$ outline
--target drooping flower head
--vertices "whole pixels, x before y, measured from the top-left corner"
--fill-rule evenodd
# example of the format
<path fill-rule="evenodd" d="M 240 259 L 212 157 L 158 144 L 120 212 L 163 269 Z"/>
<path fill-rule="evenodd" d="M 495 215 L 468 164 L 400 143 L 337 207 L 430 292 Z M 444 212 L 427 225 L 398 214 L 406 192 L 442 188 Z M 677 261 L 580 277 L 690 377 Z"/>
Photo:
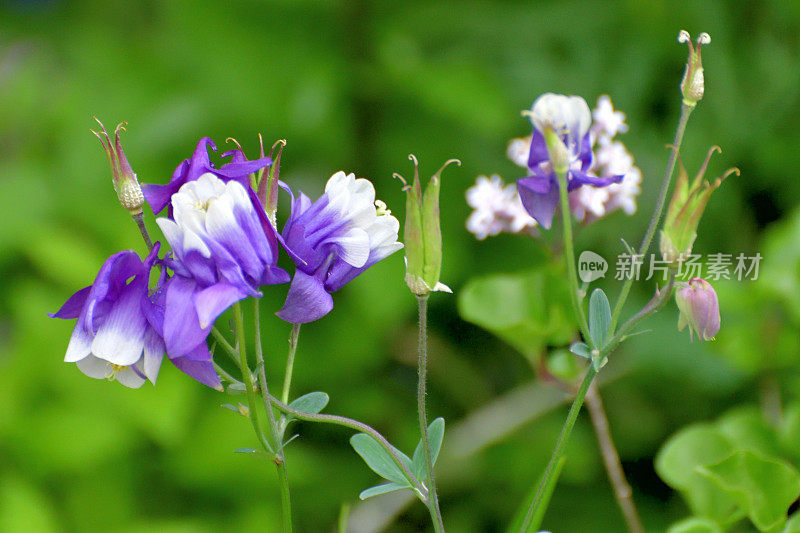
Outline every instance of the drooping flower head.
<path fill-rule="evenodd" d="M 527 163 L 530 175 L 519 180 L 517 184 L 522 203 L 530 215 L 546 228 L 550 228 L 559 198 L 559 190 L 556 172 L 566 173 L 568 193 L 584 185 L 603 187 L 622 181 L 623 175 L 597 177 L 589 172 L 593 160 L 590 128 L 592 117 L 586 101 L 579 97 L 546 93 L 535 101 L 531 110 L 523 113 L 530 117 L 533 128 L 530 150 Z"/>
<path fill-rule="evenodd" d="M 330 293 L 335 292 L 368 268 L 403 247 L 398 240 L 399 223 L 382 202 L 375 199 L 375 191 L 371 181 L 339 171 L 327 181 L 324 194 L 314 202 L 301 192 L 292 197 L 291 214 L 283 229 L 282 234 L 297 266 L 284 306 L 276 315 L 290 323 L 307 323 L 318 319 L 330 312 L 333 306 L 333 301 Z"/>
<path fill-rule="evenodd" d="M 232 304 L 248 296 L 261 297 L 259 286 L 289 282 L 288 274 L 276 266 L 278 254 L 277 235 L 253 191 L 236 180 L 225 182 L 212 173 L 205 173 L 196 180 L 186 182 L 171 198 L 172 218 L 160 217 L 157 222 L 173 250 L 174 260 L 167 262 L 175 274 L 166 284 L 165 290 L 163 334 L 168 353 L 172 356 L 181 356 L 192 353 L 203 355 L 208 352 L 205 341 L 215 319 Z"/>
<path fill-rule="evenodd" d="M 93 284 L 74 293 L 57 312 L 49 315 L 54 318 L 78 319 L 70 339 L 65 356 L 65 362 L 76 363 L 81 372 L 95 379 L 115 379 L 127 387 L 138 388 L 148 379 L 155 384 L 164 352 L 163 342 L 146 319 L 146 308 L 153 304 L 148 297 L 148 280 L 151 268 L 157 258 L 158 243 L 144 261 L 132 250 L 118 252 L 107 259 L 99 271 Z"/>
<path fill-rule="evenodd" d="M 210 173 L 225 182 L 232 180 L 236 181 L 246 188 L 250 186 L 250 175 L 272 164 L 272 160 L 268 157 L 264 157 L 251 161 L 247 160 L 241 148 L 236 149 L 223 153 L 221 157 L 231 157 L 231 161 L 223 165 L 218 170 L 209 159 L 208 148 L 217 151 L 216 145 L 209 137 L 203 137 L 199 141 L 193 154 L 190 158 L 185 160 L 175 169 L 169 183 L 165 185 L 144 184 L 142 188 L 144 196 L 154 213 L 160 213 L 170 202 L 172 197 L 184 184 L 199 179 L 203 174 Z"/>
<path fill-rule="evenodd" d="M 676 290 L 675 296 L 679 311 L 678 330 L 681 331 L 688 325 L 690 329 L 690 338 L 695 332 L 700 339 L 705 341 L 712 340 L 720 328 L 720 314 L 717 294 L 709 283 L 701 278 L 694 278 Z"/>

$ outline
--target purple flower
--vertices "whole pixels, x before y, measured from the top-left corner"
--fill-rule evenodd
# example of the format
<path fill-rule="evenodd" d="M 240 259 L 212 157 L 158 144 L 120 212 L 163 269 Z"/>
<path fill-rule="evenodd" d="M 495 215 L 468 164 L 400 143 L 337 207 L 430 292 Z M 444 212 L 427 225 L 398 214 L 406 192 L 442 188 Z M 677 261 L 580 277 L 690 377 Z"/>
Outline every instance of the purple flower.
<path fill-rule="evenodd" d="M 693 278 L 684 286 L 676 290 L 675 296 L 679 311 L 678 328 L 680 332 L 688 325 L 690 329 L 690 338 L 694 331 L 699 338 L 705 341 L 712 340 L 720 328 L 720 316 L 718 298 L 712 286 L 702 278 Z"/>
<path fill-rule="evenodd" d="M 115 379 L 127 387 L 138 388 L 148 379 L 155 384 L 164 352 L 163 342 L 146 319 L 145 308 L 151 305 L 148 295 L 148 277 L 152 266 L 157 257 L 158 246 L 155 246 L 144 262 L 131 250 L 118 252 L 107 259 L 101 268 L 93 284 L 78 291 L 70 297 L 58 311 L 50 316 L 54 318 L 78 319 L 67 347 L 65 362 L 76 363 L 81 372 L 95 379 Z"/>
<path fill-rule="evenodd" d="M 278 254 L 277 236 L 254 193 L 235 179 L 226 183 L 212 173 L 206 173 L 194 181 L 187 182 L 171 198 L 173 218 L 158 218 L 157 222 L 173 250 L 175 257 L 169 263 L 175 274 L 164 286 L 163 337 L 170 357 L 203 357 L 208 352 L 205 341 L 216 318 L 232 304 L 248 296 L 260 297 L 259 286 L 287 282 L 291 279 L 286 272 L 276 266 Z"/>
<path fill-rule="evenodd" d="M 533 130 L 528 165 L 531 175 L 517 181 L 518 191 L 525 210 L 545 228 L 550 228 L 556 207 L 559 202 L 559 186 L 554 168 L 562 167 L 566 169 L 569 193 L 583 185 L 604 187 L 621 181 L 625 175 L 615 175 L 600 178 L 589 172 L 593 160 L 590 127 L 592 118 L 588 105 L 581 97 L 546 93 L 535 101 L 530 111 L 525 112 L 531 119 Z"/>
<path fill-rule="evenodd" d="M 98 379 L 114 379 L 127 387 L 138 388 L 147 380 L 156 382 L 165 351 L 159 319 L 163 322 L 162 289 L 157 289 L 151 297 L 148 293 L 148 281 L 153 264 L 158 261 L 159 242 L 143 262 L 132 250 L 119 252 L 108 258 L 101 268 L 93 284 L 73 294 L 59 310 L 50 317 L 66 319 L 78 318 L 67 348 L 65 362 L 76 362 L 78 367 L 86 376 Z M 221 385 L 208 354 L 205 358 L 193 353 L 194 359 L 170 358 L 177 367 L 202 383 L 221 390 Z M 165 278 L 163 274 L 158 286 L 163 284 Z"/>
<path fill-rule="evenodd" d="M 284 306 L 276 315 L 290 323 L 307 323 L 318 319 L 330 312 L 333 306 L 332 294 L 374 264 L 402 248 L 403 244 L 398 241 L 399 222 L 386 208 L 385 203 L 375 200 L 375 191 L 371 182 L 340 171 L 333 175 L 327 182 L 324 194 L 314 202 L 301 192 L 297 198 L 292 197 L 291 215 L 281 232 L 288 248 L 292 250 L 297 268 Z"/>
<path fill-rule="evenodd" d="M 169 183 L 165 185 L 143 184 L 142 189 L 145 199 L 150 205 L 154 213 L 159 213 L 169 204 L 172 197 L 185 183 L 197 180 L 201 176 L 207 173 L 211 173 L 224 181 L 237 181 L 246 189 L 249 185 L 249 176 L 260 169 L 272 165 L 270 157 L 264 157 L 249 162 L 240 148 L 223 153 L 221 157 L 231 157 L 231 161 L 217 170 L 209 160 L 208 147 L 215 151 L 217 150 L 216 146 L 210 138 L 204 137 L 199 141 L 191 158 L 185 160 L 175 169 Z"/>

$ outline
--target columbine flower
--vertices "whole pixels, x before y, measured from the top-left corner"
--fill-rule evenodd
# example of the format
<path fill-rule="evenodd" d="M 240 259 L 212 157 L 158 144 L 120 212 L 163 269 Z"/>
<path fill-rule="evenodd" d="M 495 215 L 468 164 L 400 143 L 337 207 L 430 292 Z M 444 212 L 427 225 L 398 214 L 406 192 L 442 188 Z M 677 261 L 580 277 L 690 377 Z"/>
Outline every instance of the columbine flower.
<path fill-rule="evenodd" d="M 248 161 L 240 148 L 223 153 L 221 157 L 232 157 L 231 162 L 223 165 L 217 170 L 209 160 L 208 147 L 215 151 L 217 150 L 216 146 L 210 138 L 204 137 L 199 141 L 191 158 L 184 160 L 175 170 L 168 185 L 143 184 L 142 188 L 144 196 L 154 213 L 159 213 L 169 204 L 172 197 L 186 183 L 197 180 L 201 176 L 207 173 L 211 173 L 223 181 L 236 181 L 246 188 L 250 186 L 250 175 L 272 164 L 270 157 L 262 157 L 256 160 Z"/>
<path fill-rule="evenodd" d="M 693 278 L 688 283 L 676 290 L 675 296 L 679 311 L 678 328 L 681 332 L 688 324 L 691 338 L 694 332 L 704 341 L 712 340 L 720 328 L 720 316 L 718 298 L 712 286 L 702 278 Z"/>
<path fill-rule="evenodd" d="M 276 235 L 253 191 L 234 180 L 224 182 L 212 173 L 206 173 L 196 180 L 185 183 L 171 199 L 173 219 L 160 217 L 157 222 L 176 256 L 169 264 L 176 275 L 165 284 L 164 295 L 163 335 L 170 357 L 186 356 L 204 358 L 208 353 L 205 340 L 216 318 L 232 304 L 248 296 L 260 297 L 259 286 L 289 282 L 288 274 L 276 266 L 278 252 Z"/>
<path fill-rule="evenodd" d="M 641 171 L 635 166 L 633 157 L 615 136 L 628 130 L 624 113 L 614 109 L 609 96 L 603 95 L 598 98 L 597 107 L 592 111 L 593 121 L 589 129 L 590 152 L 595 154 L 586 173 L 606 181 L 623 177 L 619 183 L 611 183 L 604 187 L 576 187 L 569 194 L 570 210 L 577 221 L 589 223 L 620 208 L 630 215 L 636 211 L 636 198 L 639 194 L 642 177 Z M 467 202 L 474 210 L 467 221 L 467 229 L 480 239 L 503 232 L 517 233 L 523 231 L 533 233 L 538 224 L 528 213 L 522 203 L 516 186 L 505 186 L 498 174 L 490 177 L 479 176 L 476 185 L 467 190 Z M 532 147 L 532 136 L 512 139 L 508 144 L 507 155 L 510 160 L 519 166 L 527 169 Z"/>
<path fill-rule="evenodd" d="M 158 248 L 157 244 L 143 262 L 135 252 L 129 250 L 116 253 L 106 260 L 92 285 L 76 292 L 66 302 L 52 317 L 66 319 L 78 318 L 67 348 L 65 362 L 76 363 L 81 372 L 95 379 L 115 379 L 127 387 L 138 388 L 148 379 L 155 384 L 164 352 L 164 345 L 158 333 L 146 318 L 153 304 L 148 297 L 148 280 L 151 268 L 157 258 Z"/>
<path fill-rule="evenodd" d="M 474 210 L 468 218 L 466 223 L 467 229 L 480 240 L 503 232 L 518 233 L 524 230 L 534 231 L 537 225 L 537 221 L 529 215 L 522 204 L 515 185 L 511 184 L 505 185 L 500 176 L 495 174 L 488 178 L 484 176 L 479 176 L 475 184 L 466 191 L 467 202 Z"/>
<path fill-rule="evenodd" d="M 712 193 L 720 186 L 726 177 L 734 173 L 738 175 L 740 170 L 731 168 L 713 182 L 709 182 L 703 179 L 710 158 L 715 151 L 722 152 L 719 147 L 715 146 L 710 149 L 704 162 L 696 176 L 690 184 L 686 170 L 680 158 L 678 176 L 672 198 L 668 207 L 663 229 L 660 235 L 660 249 L 663 259 L 670 263 L 677 264 L 681 262 L 691 254 L 694 241 L 697 235 L 696 231 L 703 213 Z"/>
<path fill-rule="evenodd" d="M 332 310 L 333 302 L 330 293 L 335 292 L 368 268 L 403 247 L 398 240 L 399 222 L 386 208 L 384 203 L 375 199 L 375 191 L 371 182 L 340 171 L 333 175 L 327 182 L 324 194 L 314 202 L 300 191 L 297 198 L 292 197 L 291 214 L 282 231 L 288 249 L 297 254 L 293 258 L 297 266 L 284 306 L 276 315 L 290 323 L 305 323 L 317 320 Z"/>
<path fill-rule="evenodd" d="M 531 110 L 523 113 L 529 115 L 534 128 L 528 162 L 531 175 L 517 181 L 517 185 L 522 202 L 529 214 L 545 228 L 550 228 L 559 198 L 559 190 L 556 171 L 567 173 L 567 191 L 573 191 L 585 184 L 601 187 L 620 182 L 624 175 L 598 177 L 589 173 L 592 163 L 592 144 L 589 130 L 592 118 L 587 103 L 580 97 L 546 93 L 535 101 Z"/>

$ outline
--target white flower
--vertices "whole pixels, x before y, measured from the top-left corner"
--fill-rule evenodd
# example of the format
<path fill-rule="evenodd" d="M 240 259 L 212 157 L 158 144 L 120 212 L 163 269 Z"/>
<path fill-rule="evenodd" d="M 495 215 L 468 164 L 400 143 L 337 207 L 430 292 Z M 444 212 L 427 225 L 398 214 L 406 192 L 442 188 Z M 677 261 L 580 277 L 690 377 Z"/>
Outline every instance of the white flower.
<path fill-rule="evenodd" d="M 527 213 L 522 204 L 514 184 L 505 185 L 499 175 L 492 175 L 491 177 L 479 176 L 475 185 L 467 190 L 466 194 L 467 202 L 474 210 L 467 219 L 466 228 L 480 240 L 503 232 L 518 233 L 527 229 L 531 230 L 537 226 L 536 221 Z"/>
<path fill-rule="evenodd" d="M 545 129 L 552 129 L 557 135 L 568 135 L 579 140 L 588 132 L 592 119 L 589 108 L 585 100 L 578 96 L 568 96 L 550 93 L 545 93 L 536 100 L 529 112 L 525 112 L 530 118 L 532 124 L 539 131 L 544 133 Z"/>
<path fill-rule="evenodd" d="M 606 95 L 602 95 L 598 99 L 596 108 L 591 112 L 594 120 L 591 128 L 594 133 L 611 138 L 615 136 L 619 133 L 624 133 L 628 131 L 628 127 L 625 121 L 625 113 L 614 110 L 610 97 Z"/>

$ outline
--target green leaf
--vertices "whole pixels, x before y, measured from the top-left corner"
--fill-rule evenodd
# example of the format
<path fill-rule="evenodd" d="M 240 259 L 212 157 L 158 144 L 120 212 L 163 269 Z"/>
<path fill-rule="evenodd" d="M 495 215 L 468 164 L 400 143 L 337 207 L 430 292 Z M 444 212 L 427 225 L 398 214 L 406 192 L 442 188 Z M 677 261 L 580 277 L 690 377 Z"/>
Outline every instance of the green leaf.
<path fill-rule="evenodd" d="M 570 342 L 577 328 L 572 312 L 567 281 L 563 271 L 547 264 L 529 272 L 485 276 L 471 279 L 459 293 L 458 306 L 459 312 L 464 319 L 489 331 L 514 347 L 530 359 L 537 359 L 546 345 L 563 345 Z"/>
<path fill-rule="evenodd" d="M 668 530 L 667 533 L 724 533 L 720 525 L 716 522 L 707 518 L 697 517 L 692 517 L 673 524 Z"/>
<path fill-rule="evenodd" d="M 395 463 L 390 454 L 371 436 L 363 433 L 359 433 L 351 437 L 350 441 L 351 445 L 373 471 L 388 480 L 407 485 L 408 481 L 402 471 Z M 410 466 L 411 460 L 401 452 L 395 449 L 394 451 L 399 455 L 402 461 Z"/>
<path fill-rule="evenodd" d="M 289 406 L 296 410 L 306 413 L 315 414 L 320 412 L 329 403 L 329 396 L 325 392 L 315 391 L 304 395 L 296 399 L 289 404 Z"/>
<path fill-rule="evenodd" d="M 589 311 L 588 322 L 590 335 L 594 344 L 598 348 L 602 348 L 610 337 L 611 311 L 608 299 L 602 289 L 597 288 L 592 292 L 589 303 Z"/>
<path fill-rule="evenodd" d="M 762 457 L 748 450 L 739 450 L 717 463 L 698 468 L 699 473 L 709 478 L 733 498 L 759 530 L 763 531 L 780 526 L 785 519 L 787 510 L 800 494 L 800 473 L 787 463 L 779 459 Z"/>
<path fill-rule="evenodd" d="M 589 346 L 582 342 L 576 342 L 570 345 L 569 351 L 575 355 L 588 359 L 591 358 L 591 350 Z"/>
<path fill-rule="evenodd" d="M 431 461 L 434 466 L 436 463 L 443 439 L 445 424 L 444 418 L 439 417 L 432 422 L 428 428 L 428 434 L 431 451 Z M 412 457 L 411 470 L 418 479 L 423 480 L 427 479 L 428 475 L 425 458 L 423 440 L 419 440 Z"/>
<path fill-rule="evenodd" d="M 683 494 L 694 514 L 712 518 L 721 523 L 727 523 L 743 513 L 738 512 L 735 501 L 710 480 L 697 471 L 698 467 L 716 463 L 728 457 L 734 450 L 733 445 L 712 426 L 707 424 L 698 424 L 684 428 L 668 440 L 657 455 L 655 462 L 656 471 L 666 483 Z"/>
<path fill-rule="evenodd" d="M 362 500 L 375 496 L 404 489 L 411 489 L 411 485 L 399 483 L 390 482 L 387 483 L 371 487 L 362 491 L 359 495 L 359 499 Z"/>

